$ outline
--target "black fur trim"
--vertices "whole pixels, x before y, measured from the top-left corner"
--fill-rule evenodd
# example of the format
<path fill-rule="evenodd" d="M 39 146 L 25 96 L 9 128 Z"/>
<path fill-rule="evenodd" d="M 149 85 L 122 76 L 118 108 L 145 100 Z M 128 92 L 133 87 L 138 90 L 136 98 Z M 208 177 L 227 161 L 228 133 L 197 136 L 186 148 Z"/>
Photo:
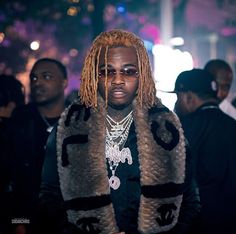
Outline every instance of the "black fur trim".
<path fill-rule="evenodd" d="M 153 186 L 149 185 L 143 186 L 141 187 L 141 191 L 144 196 L 148 198 L 159 198 L 174 197 L 183 194 L 184 187 L 184 183 L 180 184 L 176 184 L 172 182 L 169 183 L 160 185 L 155 185 Z"/>
<path fill-rule="evenodd" d="M 90 115 L 90 108 L 86 108 L 82 105 L 75 104 L 71 106 L 68 112 L 66 119 L 64 123 L 67 128 L 70 124 L 70 121 L 72 116 L 76 111 L 77 113 L 77 115 L 75 120 L 78 121 L 81 113 L 82 109 L 85 108 L 85 112 L 83 120 L 86 121 L 89 119 Z"/>
<path fill-rule="evenodd" d="M 66 117 L 66 119 L 64 123 L 67 128 L 69 126 L 72 115 L 76 112 L 78 112 L 77 116 L 79 116 L 83 106 L 81 105 L 75 104 L 71 106 Z"/>
<path fill-rule="evenodd" d="M 167 112 L 167 114 L 170 110 L 166 107 L 159 108 L 153 107 L 150 109 L 149 108 L 149 112 L 148 110 L 149 114 L 155 114 L 163 112 Z"/>
<path fill-rule="evenodd" d="M 166 204 L 162 204 L 157 210 L 157 211 L 160 215 L 156 218 L 157 223 L 161 226 L 171 225 L 169 224 L 173 223 L 174 218 L 173 211 L 177 209 L 176 205 L 173 203 L 168 203 Z"/>
<path fill-rule="evenodd" d="M 165 121 L 165 126 L 168 131 L 172 134 L 172 138 L 170 142 L 168 143 L 164 142 L 161 138 L 156 135 L 158 134 L 156 134 L 159 127 L 159 123 L 155 121 L 153 121 L 151 125 L 151 131 L 156 142 L 166 150 L 172 151 L 171 150 L 175 147 L 176 147 L 179 142 L 179 132 L 175 126 L 171 123 L 169 121 Z"/>
<path fill-rule="evenodd" d="M 97 234 L 101 233 L 101 230 L 95 227 L 95 225 L 99 223 L 99 219 L 95 217 L 87 217 L 79 219 L 76 223 L 78 227 L 79 225 L 78 230 L 78 234 Z"/>
<path fill-rule="evenodd" d="M 83 135 L 79 134 L 77 135 L 73 135 L 68 137 L 63 140 L 62 149 L 62 156 L 61 154 L 62 162 L 62 166 L 64 167 L 68 165 L 69 163 L 67 149 L 67 145 L 74 144 L 84 144 L 88 142 L 88 135 Z"/>
<path fill-rule="evenodd" d="M 90 115 L 90 108 L 85 108 L 85 112 L 84 119 L 82 120 L 87 121 L 89 119 Z"/>
<path fill-rule="evenodd" d="M 80 210 L 84 210 L 84 211 L 97 209 L 108 205 L 112 203 L 111 202 L 110 195 L 100 195 L 102 196 L 89 197 L 85 197 L 72 199 L 67 201 L 65 201 L 65 208 L 68 210 L 76 210 L 76 211 Z"/>

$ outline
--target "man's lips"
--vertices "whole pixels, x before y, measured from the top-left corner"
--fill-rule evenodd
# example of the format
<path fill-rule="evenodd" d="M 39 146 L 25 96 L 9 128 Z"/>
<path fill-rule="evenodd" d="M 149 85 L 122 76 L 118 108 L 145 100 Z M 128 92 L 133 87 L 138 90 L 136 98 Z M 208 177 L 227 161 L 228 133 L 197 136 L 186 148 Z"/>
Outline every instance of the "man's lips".
<path fill-rule="evenodd" d="M 116 98 L 120 98 L 125 96 L 126 94 L 126 92 L 122 89 L 113 89 L 112 91 L 111 89 L 110 95 Z"/>
<path fill-rule="evenodd" d="M 45 90 L 43 89 L 34 89 L 32 93 L 35 95 L 44 95 L 45 94 Z"/>

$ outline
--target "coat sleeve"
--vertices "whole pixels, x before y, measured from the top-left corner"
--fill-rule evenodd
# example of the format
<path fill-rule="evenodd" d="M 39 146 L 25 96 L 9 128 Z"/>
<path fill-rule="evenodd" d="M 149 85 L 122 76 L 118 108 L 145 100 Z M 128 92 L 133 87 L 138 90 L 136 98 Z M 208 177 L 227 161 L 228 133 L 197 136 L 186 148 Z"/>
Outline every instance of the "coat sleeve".
<path fill-rule="evenodd" d="M 196 182 L 194 178 L 193 164 L 193 160 L 190 151 L 187 141 L 186 143 L 186 172 L 184 189 L 182 205 L 181 204 L 179 219 L 178 217 L 178 222 L 174 229 L 169 233 L 172 234 L 190 234 L 194 233 L 195 226 L 196 226 L 200 211 L 201 208 L 199 195 L 197 186 Z"/>
<path fill-rule="evenodd" d="M 60 188 L 59 179 L 57 168 L 56 142 L 56 141 L 56 126 L 53 130 L 47 140 L 45 160 L 43 166 L 41 181 L 41 185 L 39 197 L 38 213 L 38 227 L 39 233 L 44 233 L 46 230 L 53 234 L 56 233 L 62 233 L 62 231 L 68 224 L 67 220 L 66 211 L 64 207 L 64 203 L 61 192 Z"/>

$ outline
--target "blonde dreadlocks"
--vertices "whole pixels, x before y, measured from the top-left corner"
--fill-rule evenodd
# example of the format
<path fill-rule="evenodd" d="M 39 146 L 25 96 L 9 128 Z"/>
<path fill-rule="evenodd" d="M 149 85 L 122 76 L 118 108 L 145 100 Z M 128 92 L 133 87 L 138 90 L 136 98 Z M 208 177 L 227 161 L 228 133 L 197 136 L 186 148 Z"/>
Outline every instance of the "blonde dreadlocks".
<path fill-rule="evenodd" d="M 155 95 L 155 87 L 154 82 L 152 76 L 151 68 L 147 52 L 144 46 L 143 41 L 134 34 L 123 30 L 116 29 L 106 32 L 102 32 L 94 41 L 86 57 L 82 73 L 80 92 L 81 101 L 88 107 L 97 107 L 97 97 L 98 75 L 98 67 L 100 55 L 102 48 L 105 48 L 105 67 L 107 71 L 107 56 L 109 47 L 118 46 L 130 47 L 134 47 L 136 51 L 138 63 L 139 77 L 139 84 L 137 96 L 137 101 L 138 105 L 143 106 L 152 107 L 156 100 Z M 105 86 L 107 87 L 107 73 L 106 75 Z M 106 104 L 107 102 L 107 88 L 106 89 Z"/>

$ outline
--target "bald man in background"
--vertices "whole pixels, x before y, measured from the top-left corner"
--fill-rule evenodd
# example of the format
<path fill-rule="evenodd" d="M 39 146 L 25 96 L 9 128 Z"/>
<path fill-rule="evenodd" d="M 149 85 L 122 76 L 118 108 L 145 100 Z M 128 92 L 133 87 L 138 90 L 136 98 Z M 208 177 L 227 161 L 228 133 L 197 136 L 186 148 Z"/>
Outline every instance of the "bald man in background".
<path fill-rule="evenodd" d="M 213 75 L 218 86 L 217 97 L 221 103 L 220 104 L 219 106 L 221 110 L 236 120 L 236 109 L 233 105 L 232 102 L 236 96 L 236 93 L 232 94 L 234 95 L 229 95 L 230 90 L 233 80 L 233 71 L 229 64 L 224 60 L 220 59 L 212 59 L 207 62 L 204 68 L 207 71 Z"/>

